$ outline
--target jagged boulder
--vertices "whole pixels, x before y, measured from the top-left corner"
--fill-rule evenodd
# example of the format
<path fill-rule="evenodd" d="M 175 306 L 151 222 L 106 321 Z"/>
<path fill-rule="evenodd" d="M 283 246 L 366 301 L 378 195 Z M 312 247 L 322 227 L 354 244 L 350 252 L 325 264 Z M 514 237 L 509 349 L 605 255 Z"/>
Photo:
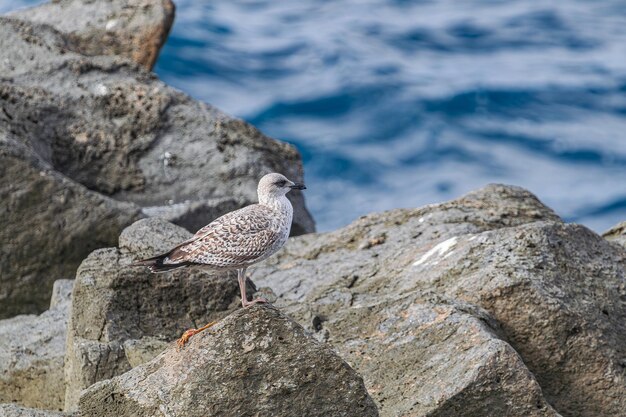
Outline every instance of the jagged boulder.
<path fill-rule="evenodd" d="M 257 181 L 267 172 L 278 171 L 297 181 L 303 177 L 300 154 L 293 147 L 267 137 L 245 122 L 235 119 L 164 84 L 144 67 L 152 65 L 171 23 L 173 8 L 169 0 L 136 0 L 96 2 L 83 0 L 61 0 L 0 18 L 0 230 L 0 238 L 9 255 L 0 259 L 0 317 L 44 310 L 49 297 L 53 277 L 71 275 L 83 258 L 95 248 L 113 246 L 121 229 L 141 217 L 156 215 L 169 219 L 194 231 L 225 212 L 255 202 Z M 292 233 L 299 234 L 314 231 L 314 223 L 304 204 L 302 193 L 291 194 L 295 212 Z M 101 225 L 92 223 L 94 218 L 104 219 Z"/>
<path fill-rule="evenodd" d="M 502 416 L 507 415 L 516 416 L 555 417 L 560 415 L 546 402 L 540 387 L 520 356 L 502 337 L 502 330 L 489 314 L 474 306 L 455 301 L 430 293 L 411 291 L 397 296 L 393 301 L 381 297 L 380 303 L 372 301 L 343 308 L 332 316 L 326 315 L 322 321 L 314 319 L 319 334 L 330 336 L 329 340 L 359 373 L 365 375 L 369 393 L 377 399 L 382 415 L 393 416 Z M 342 332 L 333 333 L 340 328 Z"/>
<path fill-rule="evenodd" d="M 119 375 L 160 353 L 169 342 L 179 337 L 186 329 L 199 327 L 210 321 L 219 319 L 240 306 L 238 285 L 235 274 L 209 272 L 200 268 L 183 269 L 161 274 L 152 274 L 146 268 L 128 266 L 135 260 L 161 253 L 192 236 L 186 230 L 158 218 L 150 218 L 138 221 L 123 231 L 119 239 L 119 247 L 100 249 L 89 255 L 78 269 L 73 296 L 73 304 L 68 332 L 66 357 L 65 362 L 66 382 L 65 409 L 71 411 L 75 410 L 81 390 L 98 381 Z"/>
<path fill-rule="evenodd" d="M 19 140 L 31 144 L 39 155 L 68 177 L 90 188 L 120 200 L 131 201 L 145 207 L 167 206 L 227 198 L 241 199 L 245 203 L 255 202 L 257 182 L 263 174 L 274 171 L 281 172 L 293 180 L 302 181 L 302 166 L 300 156 L 293 146 L 266 137 L 249 124 L 233 118 L 166 85 L 140 66 L 118 56 L 100 56 L 88 57 L 77 52 L 65 35 L 48 26 L 5 17 L 0 19 L 0 59 L 0 73 L 4 75 L 0 82 L 0 120 Z M 294 233 L 314 231 L 313 220 L 305 209 L 301 192 L 294 192 L 289 194 L 294 204 Z M 98 8 L 102 2 L 90 2 L 91 7 Z"/>
<path fill-rule="evenodd" d="M 63 34 L 74 50 L 88 56 L 103 55 L 119 55 L 133 60 L 150 70 L 154 65 L 174 20 L 174 4 L 169 0 L 112 0 L 99 2 L 95 5 L 93 0 L 57 0 L 34 7 L 21 10 L 8 14 L 12 17 L 51 26 Z"/>
<path fill-rule="evenodd" d="M 539 222 L 517 227 L 461 236 L 449 244 L 450 250 L 434 255 L 412 269 L 411 273 L 421 278 L 407 285 L 416 288 L 431 288 L 434 284 L 441 293 L 482 306 L 502 325 L 504 336 L 519 353 L 542 386 L 547 399 L 564 416 L 620 416 L 626 408 L 626 375 L 623 361 L 626 356 L 626 267 L 626 251 L 615 247 L 585 227 L 552 222 Z"/>
<path fill-rule="evenodd" d="M 279 306 L 316 334 L 336 347 L 340 353 L 362 375 L 383 416 L 411 415 L 499 416 L 505 414 L 499 407 L 478 408 L 483 400 L 467 387 L 455 383 L 469 379 L 472 367 L 464 360 L 465 368 L 457 367 L 458 373 L 438 373 L 443 379 L 438 406 L 422 387 L 434 379 L 429 373 L 436 361 L 450 360 L 465 349 L 459 339 L 453 343 L 458 348 L 445 350 L 438 344 L 431 345 L 446 352 L 431 362 L 423 362 L 424 353 L 416 345 L 425 344 L 422 321 L 414 319 L 410 308 L 398 311 L 398 301 L 417 293 L 416 300 L 429 293 L 481 309 L 496 325 L 493 337 L 499 338 L 509 359 L 492 359 L 492 367 L 511 360 L 514 350 L 519 354 L 514 381 L 522 381 L 513 390 L 503 387 L 503 378 L 493 371 L 480 388 L 498 390 L 502 403 L 530 408 L 510 415 L 527 415 L 535 404 L 535 415 L 553 415 L 554 410 L 564 416 L 621 416 L 626 408 L 626 384 L 623 361 L 626 356 L 626 252 L 579 225 L 566 225 L 531 194 L 517 187 L 489 186 L 454 201 L 413 210 L 399 210 L 366 216 L 344 229 L 321 235 L 309 235 L 292 239 L 281 253 L 252 272 L 255 284 L 273 289 Z M 377 348 L 380 338 L 409 346 L 405 349 Z M 410 330 L 385 330 L 395 322 L 404 323 Z M 484 340 L 468 336 L 469 345 L 489 346 Z M 531 377 L 521 378 L 523 366 Z M 524 390 L 535 395 L 522 397 Z"/>
<path fill-rule="evenodd" d="M 0 318 L 40 310 L 49 303 L 53 282 L 58 276 L 73 276 L 77 265 L 92 251 L 98 247 L 114 244 L 123 227 L 142 216 L 140 210 L 136 205 L 117 201 L 94 192 L 58 173 L 29 147 L 0 129 L 0 220 L 0 238 L 3 254 L 0 258 Z"/>
<path fill-rule="evenodd" d="M 136 417 L 161 415 L 193 417 L 266 415 L 271 416 L 326 416 L 365 417 L 378 415 L 376 407 L 366 391 L 361 378 L 330 347 L 311 338 L 301 326 L 271 307 L 255 306 L 249 309 L 241 309 L 227 317 L 211 328 L 193 337 L 188 345 L 179 351 L 173 346 L 150 362 L 112 379 L 97 383 L 84 392 L 80 400 L 80 413 L 93 417 Z"/>
<path fill-rule="evenodd" d="M 17 403 L 24 406 L 59 410 L 63 409 L 64 397 L 64 366 L 65 342 L 67 331 L 67 321 L 71 304 L 72 280 L 57 280 L 54 284 L 53 293 L 49 310 L 38 316 L 32 315 L 22 315 L 0 321 L 0 402 Z M 3 416 L 3 408 L 0 408 L 0 416 Z M 12 415 L 22 415 L 14 411 Z"/>

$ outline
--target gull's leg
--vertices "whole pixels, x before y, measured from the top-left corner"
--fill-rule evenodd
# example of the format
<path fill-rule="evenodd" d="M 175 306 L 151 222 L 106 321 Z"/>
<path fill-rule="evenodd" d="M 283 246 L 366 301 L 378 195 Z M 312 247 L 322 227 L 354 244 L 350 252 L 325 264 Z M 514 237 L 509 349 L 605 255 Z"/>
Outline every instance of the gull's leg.
<path fill-rule="evenodd" d="M 179 349 L 183 347 L 193 335 L 197 334 L 210 327 L 217 323 L 217 321 L 213 321 L 200 328 L 196 329 L 189 329 L 183 333 L 183 335 L 177 340 L 176 344 Z"/>
<path fill-rule="evenodd" d="M 210 327 L 211 327 L 217 323 L 217 321 L 213 321 L 200 328 L 196 329 L 193 328 L 186 331 L 183 334 L 176 342 L 177 346 L 179 349 L 183 347 L 189 340 L 192 336 L 205 330 Z"/>
<path fill-rule="evenodd" d="M 240 288 L 240 292 L 242 307 L 246 307 L 247 300 L 246 287 L 246 281 L 245 274 L 246 268 L 242 268 L 244 269 L 237 269 L 239 288 Z"/>
<path fill-rule="evenodd" d="M 267 303 L 266 299 L 261 298 L 257 298 L 251 301 L 247 301 L 246 288 L 246 275 L 245 277 L 246 268 L 238 269 L 238 280 L 240 288 L 242 307 L 246 308 L 258 303 Z"/>

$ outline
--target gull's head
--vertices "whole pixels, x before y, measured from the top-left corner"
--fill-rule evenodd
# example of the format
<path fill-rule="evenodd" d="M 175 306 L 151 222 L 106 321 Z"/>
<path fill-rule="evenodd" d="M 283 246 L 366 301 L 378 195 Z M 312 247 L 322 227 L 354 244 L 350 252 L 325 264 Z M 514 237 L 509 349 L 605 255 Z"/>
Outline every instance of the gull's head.
<path fill-rule="evenodd" d="M 302 184 L 294 183 L 281 174 L 277 173 L 266 174 L 260 181 L 257 190 L 260 199 L 269 198 L 277 198 L 286 195 L 290 190 L 295 189 L 301 190 L 307 188 Z"/>

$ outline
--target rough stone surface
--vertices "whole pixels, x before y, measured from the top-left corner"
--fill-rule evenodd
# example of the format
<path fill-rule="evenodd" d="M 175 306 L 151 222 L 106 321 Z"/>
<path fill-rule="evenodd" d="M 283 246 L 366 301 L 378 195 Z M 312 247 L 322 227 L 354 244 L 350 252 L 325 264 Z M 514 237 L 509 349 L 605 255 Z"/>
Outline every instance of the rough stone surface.
<path fill-rule="evenodd" d="M 61 308 L 67 308 L 69 314 L 69 308 L 71 305 L 71 295 L 73 290 L 74 280 L 72 279 L 62 279 L 60 280 L 56 280 L 53 285 L 52 295 L 50 301 L 50 309 Z"/>
<path fill-rule="evenodd" d="M 88 256 L 78 269 L 73 295 L 73 304 L 67 342 L 67 354 L 65 363 L 66 383 L 65 408 L 70 411 L 75 410 L 81 390 L 98 381 L 119 375 L 159 353 L 166 343 L 178 338 L 186 329 L 199 327 L 210 321 L 222 318 L 231 311 L 240 307 L 239 292 L 235 274 L 209 272 L 200 268 L 183 269 L 161 274 L 152 274 L 146 268 L 128 266 L 135 260 L 161 253 L 192 236 L 186 230 L 158 218 L 149 218 L 136 222 L 121 233 L 118 248 L 98 249 Z"/>
<path fill-rule="evenodd" d="M 94 0 L 59 0 L 11 13 L 12 17 L 37 23 L 50 25 L 63 34 L 74 51 L 90 56 L 99 55 L 119 55 L 133 60 L 150 70 L 154 66 L 160 50 L 166 39 L 174 19 L 174 4 L 169 0 L 117 0 L 101 1 L 94 5 Z"/>
<path fill-rule="evenodd" d="M 235 210 L 249 204 L 249 201 L 242 198 L 223 197 L 199 201 L 187 201 L 180 203 L 165 206 L 145 207 L 141 210 L 147 217 L 158 217 L 183 227 L 187 230 L 195 232 L 207 224 L 206 219 L 214 219 L 225 213 Z"/>
<path fill-rule="evenodd" d="M 492 185 L 450 202 L 412 210 L 396 210 L 364 217 L 344 229 L 321 235 L 307 235 L 290 240 L 283 251 L 254 270 L 252 277 L 257 285 L 272 288 L 278 299 L 277 304 L 318 336 L 334 345 L 342 356 L 364 377 L 365 383 L 384 416 L 409 415 L 501 416 L 518 415 L 621 416 L 626 408 L 626 386 L 624 362 L 626 355 L 626 251 L 579 225 L 567 225 L 529 193 L 521 188 Z M 426 334 L 438 324 L 433 312 L 427 321 L 413 310 L 440 308 L 427 302 L 425 307 L 415 306 L 428 294 L 473 307 L 465 312 L 486 322 L 494 322 L 491 342 L 484 336 L 474 336 L 480 327 L 461 323 L 459 313 L 444 315 L 448 321 L 455 317 L 459 333 L 467 332 L 468 345 L 461 339 L 446 339 L 444 332 Z M 465 356 L 458 367 L 450 365 L 471 346 L 479 353 Z M 424 387 L 443 387 L 434 398 Z M 470 382 L 477 371 L 485 376 L 484 382 Z M 503 406 L 523 411 L 506 415 Z M 493 400 L 480 409 L 484 397 Z M 512 370 L 505 378 L 499 369 Z"/>
<path fill-rule="evenodd" d="M 378 401 L 382 415 L 399 416 L 559 416 L 544 399 L 541 388 L 516 351 L 498 335 L 501 330 L 488 314 L 475 307 L 445 299 L 432 294 L 423 294 L 414 291 L 399 296 L 394 300 L 355 306 L 332 316 L 325 316 L 329 323 L 316 321 L 321 331 L 329 330 L 330 340 L 360 373 L 367 378 L 369 391 Z M 347 330 L 343 334 L 332 332 L 337 326 Z"/>
<path fill-rule="evenodd" d="M 297 181 L 303 177 L 300 155 L 292 146 L 268 138 L 247 123 L 233 118 L 166 85 L 136 61 L 150 67 L 171 23 L 172 5 L 169 0 L 120 0 L 106 1 L 62 0 L 0 18 L 0 238 L 9 255 L 0 259 L 0 318 L 22 313 L 43 311 L 48 303 L 53 277 L 72 275 L 81 260 L 95 248 L 111 246 L 122 228 L 148 213 L 164 216 L 194 231 L 225 212 L 255 202 L 257 181 L 267 172 L 278 171 Z M 289 193 L 294 205 L 293 235 L 314 231 L 314 222 L 305 207 L 302 193 Z M 94 224 L 92 219 L 103 219 L 102 224 Z"/>
<path fill-rule="evenodd" d="M 0 130 L 0 220 L 0 238 L 3 254 L 0 258 L 0 317 L 8 317 L 23 313 L 44 310 L 48 305 L 54 279 L 60 276 L 74 276 L 77 265 L 93 250 L 104 245 L 113 245 L 123 227 L 141 217 L 140 209 L 135 205 L 116 201 L 91 191 L 59 174 L 30 148 Z"/>
<path fill-rule="evenodd" d="M 526 225 L 510 230 L 505 229 L 458 238 L 451 253 L 435 267 L 420 264 L 413 273 L 420 275 L 425 268 L 429 272 L 413 285 L 423 288 L 437 286 L 438 290 L 452 297 L 480 305 L 489 311 L 502 325 L 505 336 L 520 354 L 543 387 L 546 397 L 559 412 L 567 416 L 621 416 L 626 408 L 626 374 L 623 361 L 626 354 L 626 251 L 616 248 L 583 226 L 547 222 Z"/>
<path fill-rule="evenodd" d="M 0 402 L 18 403 L 27 407 L 45 408 L 55 410 L 62 410 L 64 400 L 64 376 L 63 372 L 67 323 L 71 302 L 72 280 L 57 280 L 54 284 L 53 294 L 50 309 L 41 315 L 22 315 L 0 321 Z M 0 417 L 4 413 L 0 407 Z M 12 415 L 19 415 L 16 410 Z"/>
<path fill-rule="evenodd" d="M 16 404 L 0 404 L 0 417 L 72 417 L 73 414 L 66 413 L 46 410 L 22 407 Z"/>
<path fill-rule="evenodd" d="M 85 391 L 80 400 L 80 413 L 94 417 L 107 416 L 150 417 L 160 415 L 193 417 L 228 416 L 354 416 L 365 417 L 378 415 L 375 405 L 365 390 L 362 379 L 338 356 L 325 344 L 318 342 L 307 335 L 302 327 L 273 308 L 265 306 L 256 306 L 249 309 L 241 309 L 226 318 L 209 330 L 194 336 L 186 347 L 179 351 L 173 346 L 150 362 L 111 380 L 102 381 Z"/>
<path fill-rule="evenodd" d="M 129 364 L 133 368 L 137 366 L 150 361 L 164 350 L 165 350 L 169 343 L 165 340 L 155 337 L 143 337 L 140 339 L 129 339 L 123 342 L 123 349 L 127 360 Z"/>
<path fill-rule="evenodd" d="M 607 231 L 603 233 L 603 237 L 608 240 L 615 242 L 626 248 L 626 220 L 616 225 Z"/>
<path fill-rule="evenodd" d="M 47 26 L 6 18 L 0 18 L 0 59 L 0 86 L 0 121 L 21 140 L 27 142 L 46 160 L 62 173 L 89 188 L 123 200 L 133 201 L 144 207 L 152 207 L 232 197 L 248 204 L 256 201 L 256 188 L 258 181 L 266 172 L 278 171 L 297 181 L 302 181 L 302 167 L 299 153 L 290 145 L 270 139 L 245 122 L 230 117 L 209 105 L 199 102 L 159 81 L 155 75 L 128 61 L 116 56 L 85 57 L 72 51 L 71 46 L 62 34 Z M 290 194 L 294 207 L 294 233 L 314 231 L 314 224 L 304 205 L 302 194 L 297 191 Z"/>

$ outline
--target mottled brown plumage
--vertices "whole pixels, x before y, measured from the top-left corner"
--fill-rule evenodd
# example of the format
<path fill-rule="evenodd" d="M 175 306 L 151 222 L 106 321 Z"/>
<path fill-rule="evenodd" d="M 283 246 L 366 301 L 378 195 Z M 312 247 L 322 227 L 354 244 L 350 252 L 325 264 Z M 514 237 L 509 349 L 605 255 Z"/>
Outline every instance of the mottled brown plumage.
<path fill-rule="evenodd" d="M 259 203 L 225 214 L 201 229 L 190 239 L 176 246 L 166 253 L 140 261 L 133 265 L 147 266 L 153 272 L 163 272 L 189 266 L 201 266 L 214 270 L 237 270 L 242 298 L 242 303 L 244 307 L 263 300 L 247 301 L 245 290 L 245 271 L 248 266 L 265 259 L 277 252 L 285 243 L 289 235 L 293 213 L 292 207 L 285 194 L 292 189 L 304 189 L 303 185 L 295 184 L 279 173 L 265 175 L 258 184 Z"/>
<path fill-rule="evenodd" d="M 286 226 L 277 217 L 275 210 L 262 205 L 256 204 L 224 215 L 198 231 L 191 240 L 178 246 L 169 252 L 166 263 L 182 263 L 186 262 L 209 265 L 216 269 L 236 269 L 259 261 L 272 252 L 276 243 L 280 241 L 282 229 Z"/>

